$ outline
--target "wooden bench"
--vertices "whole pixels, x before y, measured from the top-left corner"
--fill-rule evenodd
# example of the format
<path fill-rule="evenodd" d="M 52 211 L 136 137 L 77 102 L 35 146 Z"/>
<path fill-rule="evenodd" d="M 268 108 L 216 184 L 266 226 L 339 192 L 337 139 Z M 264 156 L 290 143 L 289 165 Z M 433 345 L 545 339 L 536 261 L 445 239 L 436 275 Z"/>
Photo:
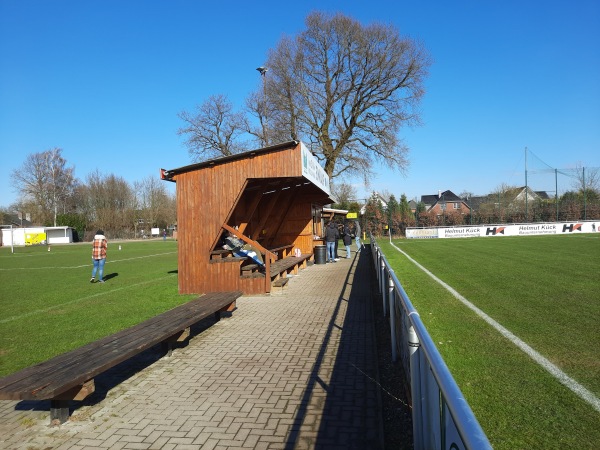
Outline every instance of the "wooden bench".
<path fill-rule="evenodd" d="M 283 289 L 288 282 L 289 280 L 290 279 L 286 277 L 284 278 L 280 278 L 274 281 L 272 284 L 273 287 L 281 287 L 283 291 Z"/>
<path fill-rule="evenodd" d="M 57 419 L 61 424 L 69 418 L 69 400 L 80 401 L 94 392 L 94 377 L 124 361 L 159 343 L 163 344 L 170 354 L 173 343 L 182 341 L 189 336 L 189 327 L 212 314 L 219 320 L 221 312 L 233 311 L 236 299 L 241 296 L 242 292 L 220 292 L 207 294 L 136 325 L 36 365 L 26 368 L 0 379 L 0 399 L 9 400 L 51 400 L 51 424 Z"/>
<path fill-rule="evenodd" d="M 270 248 L 269 251 L 275 254 L 279 257 L 279 252 L 282 251 L 282 253 L 281 257 L 284 258 L 290 255 L 290 250 L 294 248 L 294 244 L 287 244 L 289 245 L 284 245 L 278 246 L 274 248 Z"/>
<path fill-rule="evenodd" d="M 280 259 L 271 263 L 270 268 L 270 276 L 273 281 L 277 281 L 281 277 L 285 278 L 289 273 L 297 274 L 299 269 L 306 266 L 307 262 L 313 255 L 311 252 L 306 254 L 302 254 L 298 257 L 294 256 L 290 256 Z"/>

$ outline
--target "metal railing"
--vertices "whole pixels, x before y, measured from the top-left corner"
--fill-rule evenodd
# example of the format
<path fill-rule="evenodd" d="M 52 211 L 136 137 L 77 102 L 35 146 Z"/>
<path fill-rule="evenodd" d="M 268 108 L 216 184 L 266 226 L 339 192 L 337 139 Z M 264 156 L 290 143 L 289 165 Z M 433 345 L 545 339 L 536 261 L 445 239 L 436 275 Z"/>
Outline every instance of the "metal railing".
<path fill-rule="evenodd" d="M 418 314 L 374 238 L 370 236 L 373 261 L 382 298 L 384 315 L 390 319 L 392 358 L 395 363 L 400 357 L 406 381 L 411 388 L 414 448 L 418 450 L 425 449 L 492 449 L 491 445 L 422 322 Z"/>

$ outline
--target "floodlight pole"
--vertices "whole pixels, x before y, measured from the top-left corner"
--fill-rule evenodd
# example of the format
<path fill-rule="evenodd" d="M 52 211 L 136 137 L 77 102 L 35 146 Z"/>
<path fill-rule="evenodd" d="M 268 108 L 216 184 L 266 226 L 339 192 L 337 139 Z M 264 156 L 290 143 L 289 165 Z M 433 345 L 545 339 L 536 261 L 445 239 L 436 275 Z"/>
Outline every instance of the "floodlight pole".
<path fill-rule="evenodd" d="M 264 136 L 264 145 L 267 146 L 268 144 L 268 122 L 267 124 L 268 118 L 266 112 L 267 107 L 266 106 L 266 73 L 269 69 L 263 66 L 261 66 L 256 69 L 260 74 L 262 79 L 263 85 L 263 97 L 262 102 L 264 118 L 263 132 Z"/>

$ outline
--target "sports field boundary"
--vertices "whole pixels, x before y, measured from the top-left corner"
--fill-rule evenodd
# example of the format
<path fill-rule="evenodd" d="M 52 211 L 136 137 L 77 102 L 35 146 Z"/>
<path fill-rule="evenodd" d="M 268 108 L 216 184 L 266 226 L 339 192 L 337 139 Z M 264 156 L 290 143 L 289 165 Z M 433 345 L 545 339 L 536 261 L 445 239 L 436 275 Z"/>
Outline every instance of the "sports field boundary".
<path fill-rule="evenodd" d="M 492 318 L 459 293 L 453 288 L 435 275 L 392 242 L 390 241 L 391 246 L 393 247 L 404 256 L 412 263 L 444 288 L 454 297 L 471 310 L 526 354 L 534 361 L 542 367 L 562 384 L 591 406 L 598 412 L 600 412 L 600 399 L 593 393 L 565 373 L 558 367 L 506 328 Z"/>

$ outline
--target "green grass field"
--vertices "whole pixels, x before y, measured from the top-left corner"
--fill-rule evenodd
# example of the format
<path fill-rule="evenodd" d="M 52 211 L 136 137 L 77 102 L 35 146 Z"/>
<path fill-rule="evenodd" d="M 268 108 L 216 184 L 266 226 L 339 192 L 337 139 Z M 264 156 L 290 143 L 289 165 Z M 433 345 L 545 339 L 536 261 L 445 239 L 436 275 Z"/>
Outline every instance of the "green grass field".
<path fill-rule="evenodd" d="M 16 247 L 13 255 L 7 247 L 0 247 L 0 377 L 133 325 L 189 300 L 195 296 L 180 296 L 177 291 L 177 242 L 170 240 L 139 241 L 110 242 L 104 276 L 108 280 L 103 284 L 89 282 L 92 268 L 91 255 L 91 244 L 53 245 L 49 253 L 46 246 Z"/>
<path fill-rule="evenodd" d="M 596 396 L 600 396 L 600 235 L 548 236 L 423 240 L 394 240 L 395 245 L 562 370 Z M 495 449 L 555 448 L 600 448 L 600 414 L 464 305 L 385 240 L 379 240 L 379 244 L 425 324 L 454 377 Z"/>

